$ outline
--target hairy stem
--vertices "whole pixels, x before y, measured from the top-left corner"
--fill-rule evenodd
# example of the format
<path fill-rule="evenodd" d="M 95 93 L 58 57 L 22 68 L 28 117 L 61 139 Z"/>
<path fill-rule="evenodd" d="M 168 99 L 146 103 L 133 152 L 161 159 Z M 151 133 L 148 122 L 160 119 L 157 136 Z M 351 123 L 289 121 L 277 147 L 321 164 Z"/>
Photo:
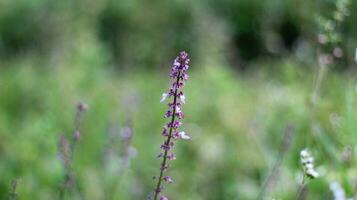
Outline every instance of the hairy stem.
<path fill-rule="evenodd" d="M 177 76 L 176 85 L 177 87 L 175 88 L 173 104 L 174 105 L 172 109 L 171 125 L 169 130 L 169 134 L 166 141 L 165 140 L 165 145 L 169 146 L 172 136 L 173 127 L 172 125 L 175 120 L 176 110 L 176 106 L 177 98 L 178 88 L 180 77 L 180 71 Z M 160 166 L 160 174 L 158 180 L 158 182 L 156 188 L 154 192 L 154 200 L 157 200 L 159 195 L 163 176 L 166 165 L 167 159 L 167 155 L 169 151 L 170 150 L 166 150 L 164 151 L 163 160 Z"/>

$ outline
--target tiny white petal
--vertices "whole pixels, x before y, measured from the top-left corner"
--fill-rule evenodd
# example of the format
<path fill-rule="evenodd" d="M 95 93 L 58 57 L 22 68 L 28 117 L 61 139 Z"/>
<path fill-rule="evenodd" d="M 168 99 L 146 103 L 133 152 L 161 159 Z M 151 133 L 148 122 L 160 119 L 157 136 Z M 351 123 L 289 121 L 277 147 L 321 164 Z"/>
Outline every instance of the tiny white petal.
<path fill-rule="evenodd" d="M 191 137 L 187 135 L 186 134 L 186 133 L 182 131 L 183 132 L 179 132 L 179 135 L 181 139 L 187 140 L 191 139 Z"/>
<path fill-rule="evenodd" d="M 178 106 L 176 106 L 176 111 L 177 113 L 181 112 L 181 108 Z"/>
<path fill-rule="evenodd" d="M 168 96 L 168 94 L 167 93 L 163 93 L 162 95 L 162 99 L 161 97 L 160 103 L 164 102 Z"/>
<path fill-rule="evenodd" d="M 315 171 L 314 170 L 312 175 L 316 178 L 320 176 L 319 175 L 318 172 Z"/>
<path fill-rule="evenodd" d="M 305 149 L 301 151 L 300 154 L 301 157 L 308 157 L 309 156 L 309 152 Z"/>
<path fill-rule="evenodd" d="M 184 95 L 180 95 L 180 100 L 184 105 L 185 103 L 185 96 Z"/>
<path fill-rule="evenodd" d="M 308 169 L 306 173 L 308 174 L 306 175 L 309 175 L 313 177 L 313 178 L 317 178 L 319 176 L 318 172 L 317 172 L 313 169 Z"/>
<path fill-rule="evenodd" d="M 308 163 L 305 165 L 307 169 L 313 169 L 314 167 L 315 166 L 311 163 Z"/>

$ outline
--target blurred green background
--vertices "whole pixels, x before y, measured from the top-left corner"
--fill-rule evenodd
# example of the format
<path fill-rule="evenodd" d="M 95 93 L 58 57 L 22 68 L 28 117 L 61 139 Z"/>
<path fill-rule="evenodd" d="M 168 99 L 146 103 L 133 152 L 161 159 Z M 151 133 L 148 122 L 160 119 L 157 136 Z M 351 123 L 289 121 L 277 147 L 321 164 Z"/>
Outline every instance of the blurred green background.
<path fill-rule="evenodd" d="M 158 174 L 160 161 L 156 158 L 162 141 L 161 130 L 165 122 L 163 116 L 166 106 L 159 103 L 162 93 L 168 89 L 170 64 L 180 50 L 186 50 L 191 58 L 190 78 L 186 86 L 185 120 L 183 128 L 193 139 L 186 142 L 179 141 L 176 148 L 177 157 L 169 171 L 175 182 L 167 187 L 164 193 L 172 200 L 207 200 L 258 199 L 264 185 L 275 164 L 281 160 L 278 172 L 273 174 L 274 183 L 263 194 L 263 199 L 295 199 L 302 172 L 299 159 L 299 151 L 308 146 L 316 160 L 315 164 L 321 177 L 307 183 L 308 191 L 306 199 L 334 199 L 328 185 L 334 180 L 341 183 L 348 197 L 357 195 L 357 136 L 356 67 L 354 55 L 357 44 L 357 3 L 353 0 L 348 7 L 349 15 L 336 29 L 340 39 L 328 45 L 320 45 L 317 39 L 322 30 L 317 18 L 332 18 L 336 9 L 336 0 L 303 1 L 299 0 L 206 0 L 156 0 L 152 1 L 128 0 L 0 0 L 0 199 L 8 199 L 11 181 L 19 176 L 18 199 L 25 200 L 41 199 L 50 200 L 58 198 L 58 188 L 65 174 L 58 152 L 59 134 L 64 133 L 71 138 L 77 101 L 85 101 L 90 107 L 84 116 L 81 139 L 76 149 L 73 168 L 83 199 L 145 199 L 154 188 L 155 182 L 152 177 Z M 311 103 L 319 67 L 319 56 L 322 51 L 329 53 L 336 47 L 343 51 L 342 57 L 329 64 L 321 83 L 318 101 Z M 134 134 L 131 145 L 137 153 L 131 157 L 129 166 L 123 170 L 121 129 L 128 125 L 127 120 L 132 121 Z M 282 150 L 285 129 L 293 126 L 287 147 Z M 67 199 L 81 199 L 74 193 L 67 193 Z M 112 149 L 112 155 L 107 160 L 106 149 Z M 108 196 L 107 190 L 112 187 L 116 191 Z"/>

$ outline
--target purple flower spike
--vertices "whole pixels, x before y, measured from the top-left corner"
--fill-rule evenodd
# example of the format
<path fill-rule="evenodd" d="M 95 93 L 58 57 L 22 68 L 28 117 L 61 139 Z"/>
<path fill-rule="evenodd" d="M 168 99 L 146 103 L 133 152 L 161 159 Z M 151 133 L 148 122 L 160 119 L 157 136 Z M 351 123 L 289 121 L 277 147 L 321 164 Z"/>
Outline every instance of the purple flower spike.
<path fill-rule="evenodd" d="M 177 56 L 172 65 L 170 76 L 173 80 L 171 85 L 167 92 L 163 93 L 160 102 L 163 102 L 170 98 L 171 100 L 168 104 L 168 109 L 164 116 L 165 117 L 171 119 L 164 127 L 162 134 L 164 136 L 165 140 L 161 147 L 161 152 L 158 157 L 163 160 L 160 166 L 160 171 L 159 176 L 156 177 L 157 183 L 154 192 L 154 200 L 168 200 L 168 198 L 164 196 L 161 196 L 163 182 L 172 183 L 173 181 L 171 177 L 164 174 L 169 167 L 168 162 L 176 159 L 176 155 L 172 152 L 175 146 L 176 139 L 182 139 L 186 140 L 191 138 L 183 132 L 178 130 L 182 124 L 181 120 L 184 118 L 184 114 L 182 111 L 182 107 L 186 102 L 186 98 L 183 92 L 183 88 L 185 84 L 189 77 L 187 74 L 187 70 L 189 69 L 189 64 L 190 60 L 188 54 L 183 51 Z"/>

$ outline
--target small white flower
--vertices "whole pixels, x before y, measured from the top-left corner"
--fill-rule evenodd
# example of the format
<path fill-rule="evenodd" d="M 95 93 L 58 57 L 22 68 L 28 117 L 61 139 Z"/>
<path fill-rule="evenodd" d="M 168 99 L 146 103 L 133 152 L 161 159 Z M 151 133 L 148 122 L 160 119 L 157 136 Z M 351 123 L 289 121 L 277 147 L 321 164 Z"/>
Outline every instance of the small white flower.
<path fill-rule="evenodd" d="M 161 104 L 163 102 L 167 99 L 168 95 L 167 93 L 163 93 L 162 96 L 161 100 L 160 101 Z"/>
<path fill-rule="evenodd" d="M 301 163 L 303 167 L 304 171 L 304 175 L 305 175 L 312 179 L 316 178 L 320 175 L 318 173 L 314 168 L 314 163 L 313 165 L 314 159 L 310 153 L 307 149 L 305 149 L 300 152 L 300 157 Z"/>
<path fill-rule="evenodd" d="M 191 138 L 191 137 L 187 135 L 186 134 L 183 130 L 182 132 L 180 132 L 178 133 L 180 138 L 186 140 L 192 139 Z"/>
<path fill-rule="evenodd" d="M 332 182 L 331 182 L 329 187 L 333 194 L 334 200 L 347 200 L 350 198 L 346 198 L 345 192 L 343 188 L 342 187 L 339 182 L 335 181 L 334 181 Z"/>
<path fill-rule="evenodd" d="M 180 95 L 180 100 L 184 105 L 185 103 L 185 97 L 182 93 L 182 95 Z"/>

